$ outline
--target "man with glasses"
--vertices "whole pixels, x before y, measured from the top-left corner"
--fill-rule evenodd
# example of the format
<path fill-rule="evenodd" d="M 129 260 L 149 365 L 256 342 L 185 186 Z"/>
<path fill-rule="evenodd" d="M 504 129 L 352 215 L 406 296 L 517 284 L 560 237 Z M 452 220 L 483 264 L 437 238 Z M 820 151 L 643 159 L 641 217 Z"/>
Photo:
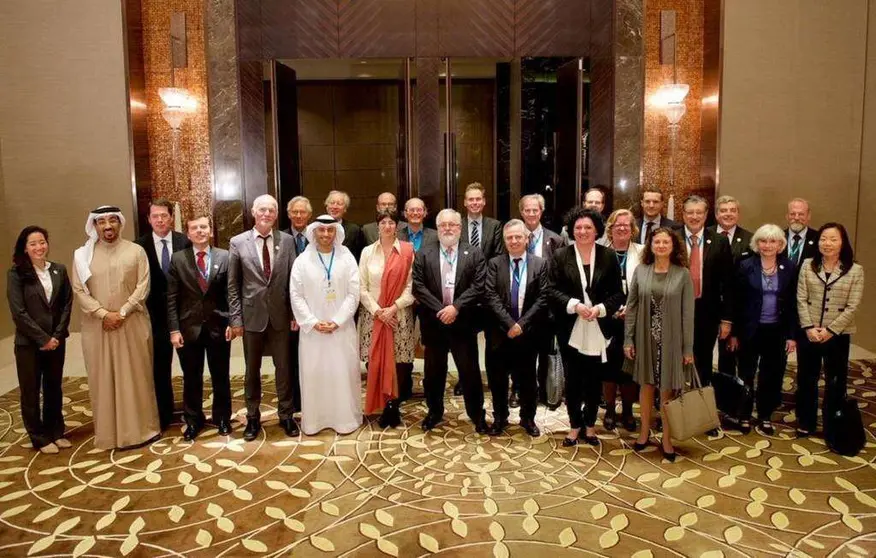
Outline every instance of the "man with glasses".
<path fill-rule="evenodd" d="M 405 217 L 407 220 L 407 227 L 398 230 L 397 235 L 400 240 L 412 243 L 415 251 L 418 252 L 427 247 L 438 244 L 438 235 L 436 230 L 424 227 L 424 220 L 428 213 L 423 200 L 419 198 L 410 198 L 405 205 Z"/>
<path fill-rule="evenodd" d="M 814 257 L 818 250 L 818 232 L 809 226 L 811 215 L 808 201 L 801 198 L 794 198 L 788 204 L 788 211 L 786 217 L 789 226 L 785 230 L 787 241 L 787 248 L 781 253 L 791 259 L 798 269 L 805 259 Z"/>

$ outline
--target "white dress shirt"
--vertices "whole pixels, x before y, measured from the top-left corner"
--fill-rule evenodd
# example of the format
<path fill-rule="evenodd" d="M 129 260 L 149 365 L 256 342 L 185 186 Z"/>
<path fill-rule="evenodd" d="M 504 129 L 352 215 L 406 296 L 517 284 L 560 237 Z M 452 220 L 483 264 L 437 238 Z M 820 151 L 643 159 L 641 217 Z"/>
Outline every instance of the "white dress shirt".
<path fill-rule="evenodd" d="M 273 269 L 273 249 L 274 245 L 273 240 L 273 231 L 269 232 L 266 240 L 263 240 L 257 229 L 253 228 L 252 231 L 254 236 L 253 237 L 256 246 L 256 250 L 261 268 L 264 269 L 263 254 L 263 246 L 264 242 L 268 242 L 268 252 L 272 271 Z"/>
<path fill-rule="evenodd" d="M 531 253 L 539 257 L 543 257 L 544 234 L 544 230 L 541 224 L 534 230 L 530 232 L 530 238 L 535 249 Z M 529 243 L 527 244 L 527 252 L 528 250 Z"/>
<path fill-rule="evenodd" d="M 479 243 L 478 247 L 482 247 L 484 245 L 483 226 L 483 216 L 481 215 L 476 218 L 472 218 L 471 216 L 468 216 L 468 232 L 469 244 L 473 245 L 471 238 L 472 224 L 474 223 L 478 232 Z"/>
<path fill-rule="evenodd" d="M 359 264 L 360 276 L 360 302 L 367 310 L 373 314 L 382 307 L 379 304 L 383 276 L 386 260 L 383 250 L 378 242 L 365 247 L 361 255 Z M 412 266 L 406 280 L 404 291 L 394 303 L 399 310 L 412 305 L 414 301 L 412 293 Z M 393 245 L 393 250 L 400 253 L 400 243 L 397 239 Z"/>
<path fill-rule="evenodd" d="M 737 225 L 735 225 L 729 229 L 725 229 L 719 225 L 717 227 L 717 233 L 723 235 L 724 231 L 728 233 L 727 237 L 732 247 L 732 244 L 735 238 L 735 233 L 737 229 Z"/>
<path fill-rule="evenodd" d="M 518 310 L 522 318 L 523 312 L 524 302 L 527 283 L 527 274 L 528 260 L 527 255 L 524 251 L 524 254 L 518 257 L 522 260 L 519 265 L 519 270 L 520 274 L 519 279 L 518 302 Z M 509 276 L 510 280 L 509 287 L 509 295 L 513 286 L 514 268 L 514 261 L 515 257 L 509 254 Z"/>
<path fill-rule="evenodd" d="M 166 241 L 169 255 L 172 256 L 173 252 L 172 231 L 171 231 L 164 237 L 160 237 L 154 232 L 152 232 L 152 236 L 156 254 L 159 264 L 161 264 L 162 254 L 164 245 L 161 241 Z"/>
<path fill-rule="evenodd" d="M 641 244 L 647 244 L 646 232 L 647 230 L 647 225 L 650 221 L 654 223 L 652 230 L 653 231 L 659 228 L 661 224 L 662 220 L 662 215 L 652 220 L 643 217 L 641 225 L 640 236 L 640 240 L 639 238 Z"/>
<path fill-rule="evenodd" d="M 45 292 L 46 300 L 50 302 L 53 292 L 53 287 L 50 270 L 51 263 L 47 261 L 44 269 L 40 270 L 38 266 L 33 266 L 37 276 Z"/>
<path fill-rule="evenodd" d="M 206 270 L 206 274 L 205 279 L 209 280 L 211 269 L 211 247 L 207 246 L 205 250 L 199 250 L 197 247 L 193 246 L 193 252 L 195 260 L 195 265 L 196 269 L 200 272 L 200 268 L 198 266 L 198 253 L 202 251 L 206 253 L 204 259 Z"/>
<path fill-rule="evenodd" d="M 459 259 L 459 245 L 458 243 L 447 249 L 443 246 L 439 246 L 439 270 L 441 281 L 442 292 L 447 279 L 444 275 L 443 270 L 444 269 L 443 265 L 445 261 L 445 250 L 448 250 L 452 249 L 453 254 L 450 259 L 451 267 L 450 271 L 451 275 L 450 279 L 453 281 L 452 298 L 455 298 L 455 280 L 457 268 L 457 264 Z"/>
<path fill-rule="evenodd" d="M 704 262 L 704 253 L 705 241 L 704 237 L 705 233 L 705 229 L 701 229 L 697 234 L 697 238 L 700 249 L 700 268 L 698 272 L 701 286 L 704 284 L 702 283 L 705 260 Z M 690 257 L 692 245 L 689 238 L 694 234 L 685 225 L 684 230 L 685 237 L 684 238 L 688 256 Z"/>

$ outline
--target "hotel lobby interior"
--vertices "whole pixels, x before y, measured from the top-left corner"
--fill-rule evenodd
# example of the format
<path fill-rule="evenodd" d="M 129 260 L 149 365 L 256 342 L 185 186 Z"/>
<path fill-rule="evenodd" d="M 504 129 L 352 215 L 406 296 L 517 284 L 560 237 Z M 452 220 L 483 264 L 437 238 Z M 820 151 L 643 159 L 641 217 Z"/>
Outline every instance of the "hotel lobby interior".
<path fill-rule="evenodd" d="M 432 220 L 441 208 L 463 209 L 466 184 L 480 182 L 486 194 L 485 215 L 503 222 L 517 218 L 522 195 L 544 195 L 544 226 L 559 233 L 566 210 L 581 205 L 588 187 L 604 187 L 607 207 L 639 214 L 642 187 L 660 187 L 669 217 L 681 222 L 683 201 L 690 195 L 737 198 L 741 225 L 751 231 L 769 222 L 785 228 L 789 200 L 807 199 L 814 228 L 837 221 L 847 228 L 857 264 L 876 270 L 876 234 L 866 220 L 876 206 L 876 0 L 76 0 L 1 0 L 0 5 L 0 257 L 0 288 L 6 292 L 15 241 L 23 227 L 38 223 L 51 233 L 51 259 L 73 270 L 73 252 L 87 240 L 82 226 L 93 207 L 116 205 L 128 219 L 121 236 L 130 240 L 149 232 L 149 200 L 165 197 L 174 204 L 176 230 L 184 232 L 187 217 L 211 214 L 214 245 L 228 249 L 230 238 L 253 227 L 252 203 L 265 193 L 279 200 L 279 229 L 290 227 L 285 205 L 297 195 L 309 198 L 318 217 L 330 190 L 345 190 L 352 201 L 344 219 L 361 224 L 374 222 L 374 200 L 383 192 L 423 200 Z M 852 341 L 846 396 L 860 409 L 867 443 L 854 457 L 832 452 L 821 434 L 796 438 L 797 355 L 788 358 L 774 433 L 725 429 L 676 442 L 678 460 L 665 460 L 656 445 L 634 452 L 635 432 L 596 425 L 600 444 L 563 447 L 570 423 L 565 406 L 537 408 L 540 437 L 531 437 L 519 426 L 516 408 L 502 436 L 478 434 L 448 379 L 443 425 L 424 432 L 423 359 L 414 361 L 414 397 L 401 405 L 402 426 L 381 428 L 373 415 L 354 433 L 287 437 L 279 425 L 273 362 L 263 359 L 262 433 L 245 442 L 244 353 L 240 339 L 231 345 L 232 433 L 224 436 L 210 423 L 194 441 L 186 440 L 180 415 L 158 439 L 133 450 L 98 450 L 76 302 L 71 323 L 63 379 L 63 413 L 71 448 L 50 455 L 34 449 L 22 420 L 11 313 L 0 311 L 0 556 L 474 556 L 791 557 L 873 557 L 876 545 L 876 296 L 865 291 Z M 173 380 L 178 412 L 182 407 L 183 373 L 174 357 Z M 213 399 L 208 375 L 204 376 L 205 409 Z M 493 408 L 484 374 L 487 416 Z"/>

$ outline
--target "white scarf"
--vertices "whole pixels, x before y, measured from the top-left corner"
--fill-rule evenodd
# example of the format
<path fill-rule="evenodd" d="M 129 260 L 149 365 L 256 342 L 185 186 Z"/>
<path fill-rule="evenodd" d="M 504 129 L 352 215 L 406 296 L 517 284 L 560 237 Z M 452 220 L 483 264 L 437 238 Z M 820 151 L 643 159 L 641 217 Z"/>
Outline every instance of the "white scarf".
<path fill-rule="evenodd" d="M 569 346 L 578 350 L 582 354 L 590 356 L 600 356 L 602 364 L 607 362 L 606 348 L 608 344 L 596 320 L 585 320 L 578 315 L 569 339 Z M 584 264 L 576 246 L 573 245 L 577 264 L 580 273 L 583 296 L 582 303 L 589 308 L 593 305 L 587 293 L 589 281 L 584 269 Z M 590 256 L 591 276 L 595 274 L 596 269 L 595 244 L 591 248 Z"/>
<path fill-rule="evenodd" d="M 92 275 L 90 268 L 94 253 L 94 247 L 98 240 L 99 236 L 94 223 L 95 219 L 102 217 L 106 217 L 116 215 L 119 219 L 121 224 L 119 234 L 123 230 L 126 222 L 124 215 L 120 212 L 100 212 L 99 210 L 110 206 L 101 206 L 89 214 L 85 227 L 85 231 L 88 239 L 83 246 L 75 250 L 74 255 L 74 265 L 81 284 L 83 289 L 86 294 L 90 294 L 86 284 L 88 280 Z"/>

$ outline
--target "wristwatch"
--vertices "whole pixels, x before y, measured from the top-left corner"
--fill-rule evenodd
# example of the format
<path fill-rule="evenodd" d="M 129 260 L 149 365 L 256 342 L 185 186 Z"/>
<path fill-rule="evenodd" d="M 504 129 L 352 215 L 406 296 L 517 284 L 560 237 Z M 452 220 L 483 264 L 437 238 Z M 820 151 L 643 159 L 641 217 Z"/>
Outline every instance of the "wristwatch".
<path fill-rule="evenodd" d="M 124 319 L 125 319 L 127 315 L 127 313 L 125 309 L 123 307 L 122 309 L 120 309 L 119 314 L 123 320 Z"/>

